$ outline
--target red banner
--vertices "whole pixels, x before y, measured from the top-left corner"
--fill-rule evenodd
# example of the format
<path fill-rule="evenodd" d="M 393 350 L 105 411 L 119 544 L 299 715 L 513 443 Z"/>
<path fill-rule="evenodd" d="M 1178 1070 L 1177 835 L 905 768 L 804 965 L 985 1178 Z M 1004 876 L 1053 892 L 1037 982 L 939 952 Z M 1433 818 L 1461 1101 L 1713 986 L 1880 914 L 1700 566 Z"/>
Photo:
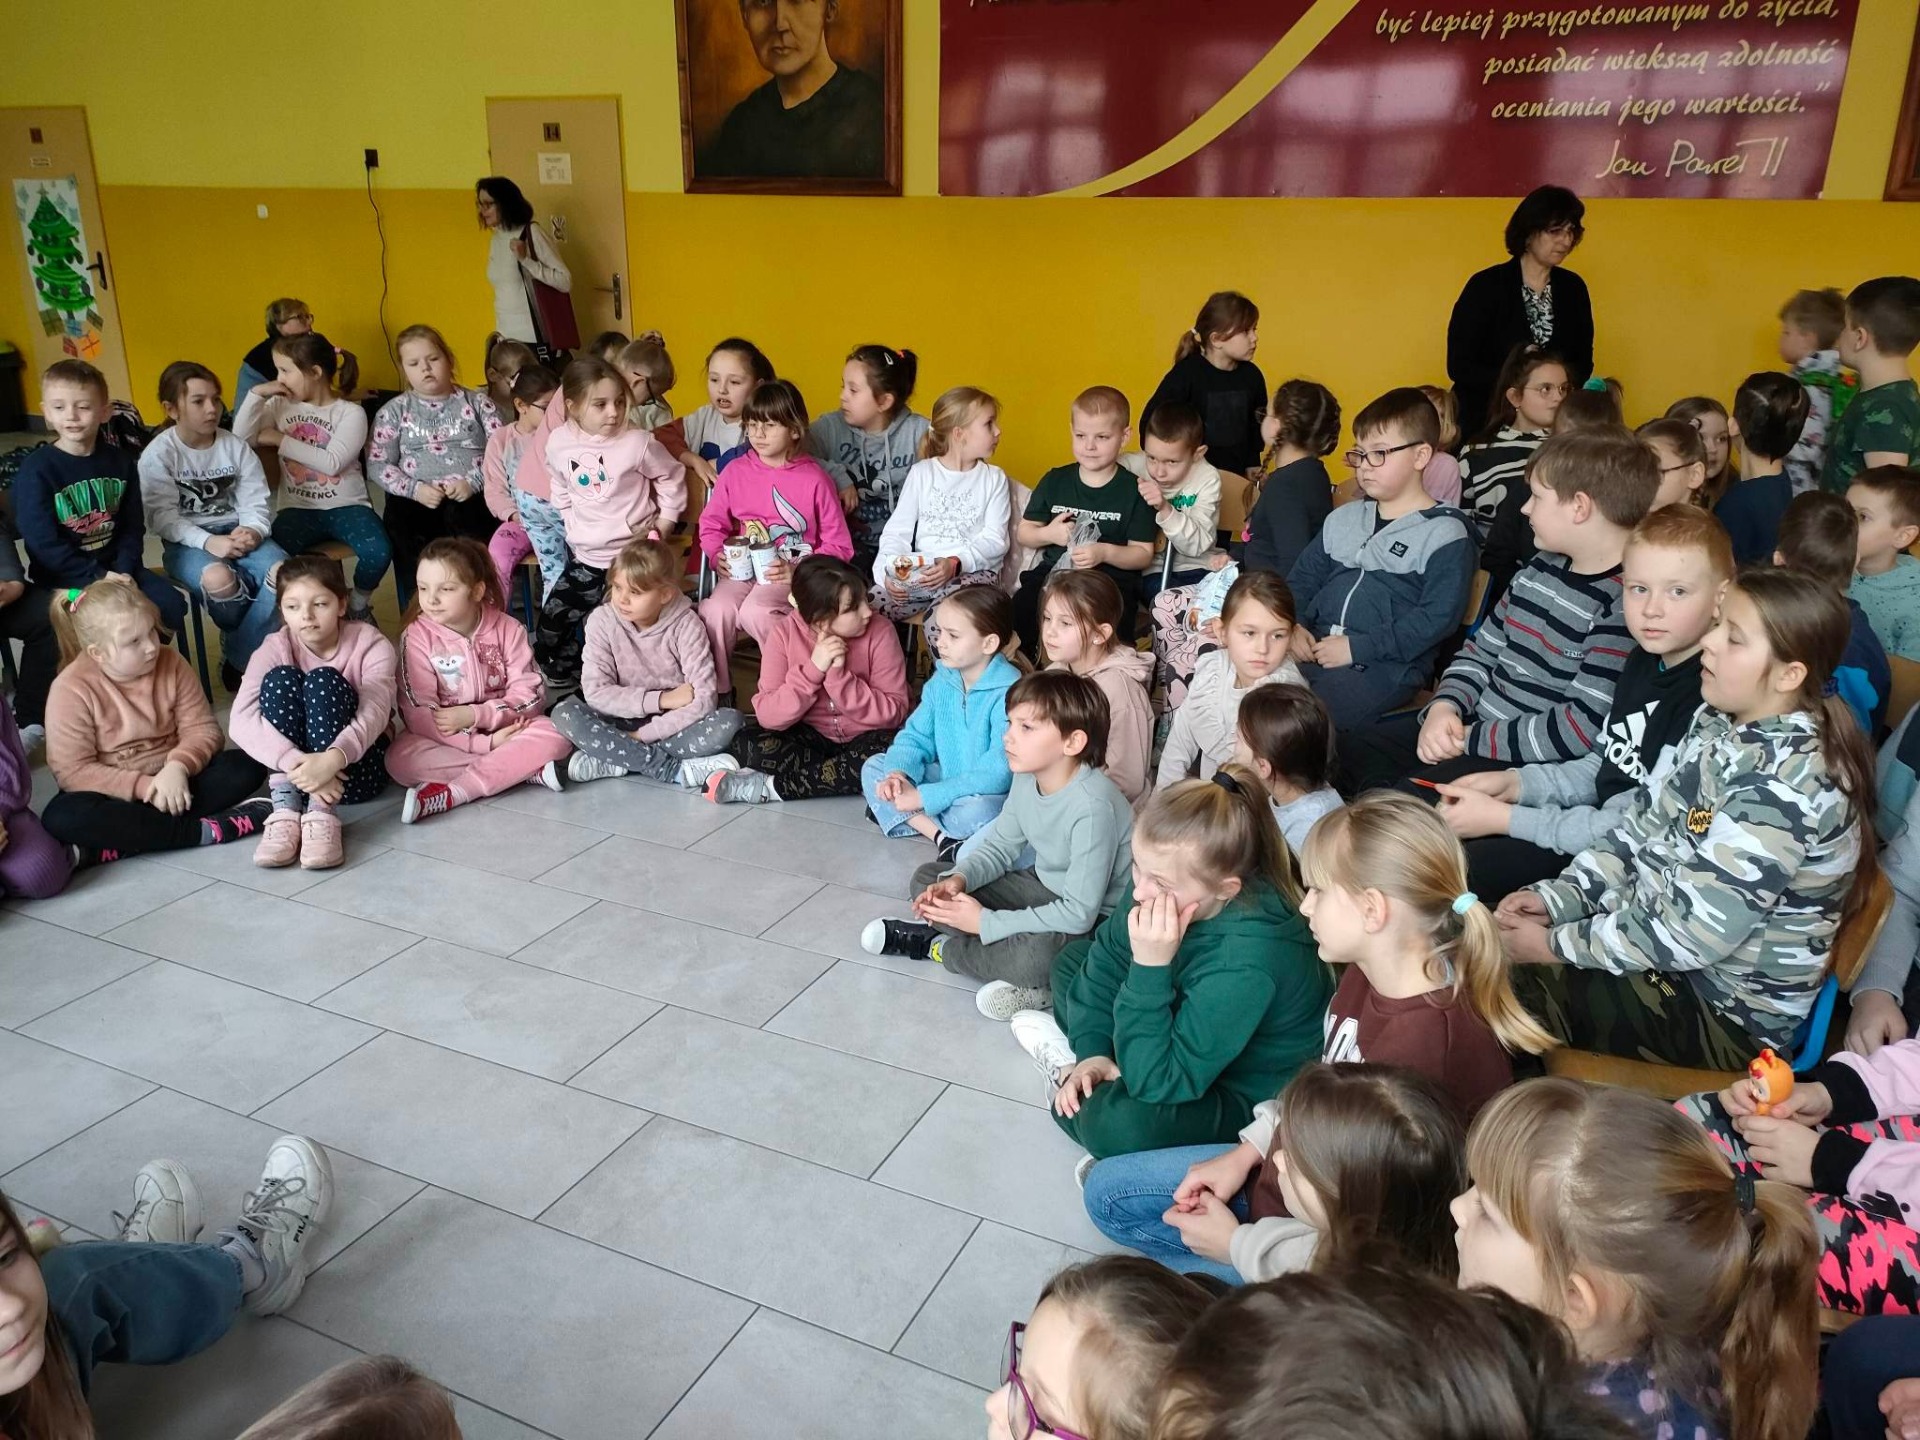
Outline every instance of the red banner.
<path fill-rule="evenodd" d="M 1859 0 L 1672 0 L 1668 3 L 1536 0 L 1502 4 L 1357 0 L 1347 7 L 1309 0 L 941 0 L 941 192 L 1012 196 L 1063 191 L 1169 196 L 1511 196 L 1554 182 L 1591 196 L 1814 198 L 1823 182 Z"/>

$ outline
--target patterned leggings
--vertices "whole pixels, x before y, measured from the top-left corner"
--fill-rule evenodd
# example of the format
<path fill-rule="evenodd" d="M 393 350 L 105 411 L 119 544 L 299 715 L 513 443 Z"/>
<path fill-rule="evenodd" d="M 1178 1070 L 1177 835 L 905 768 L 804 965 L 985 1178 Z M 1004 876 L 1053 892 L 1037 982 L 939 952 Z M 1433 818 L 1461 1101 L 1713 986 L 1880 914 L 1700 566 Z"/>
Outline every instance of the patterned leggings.
<path fill-rule="evenodd" d="M 1162 591 L 1152 602 L 1152 648 L 1155 659 L 1155 712 L 1161 715 L 1169 714 L 1183 702 L 1200 654 L 1218 647 L 1202 630 L 1188 627 L 1187 620 L 1197 586 L 1178 586 Z"/>
<path fill-rule="evenodd" d="M 771 775 L 781 800 L 861 795 L 861 773 L 865 760 L 886 750 L 894 737 L 895 731 L 869 731 L 843 742 L 831 740 L 805 723 L 783 730 L 771 730 L 749 722 L 727 747 L 744 767 Z"/>
<path fill-rule="evenodd" d="M 261 680 L 259 702 L 262 716 L 288 741 L 310 755 L 326 750 L 358 713 L 359 699 L 352 685 L 336 668 L 321 667 L 305 672 L 290 664 L 270 668 Z M 390 738 L 383 734 L 340 774 L 344 786 L 341 804 L 355 804 L 373 800 L 386 788 L 389 779 L 384 762 Z M 295 808 L 304 808 L 309 799 L 289 783 L 284 773 L 276 772 L 269 777 L 269 788 L 278 803 L 291 792 Z"/>
<path fill-rule="evenodd" d="M 379 515 L 369 505 L 357 504 L 326 509 L 282 508 L 273 521 L 273 540 L 292 555 L 311 550 L 327 539 L 345 543 L 354 551 L 356 562 L 351 580 L 353 588 L 369 595 L 378 588 L 392 562 L 392 546 Z"/>
<path fill-rule="evenodd" d="M 583 660 L 583 626 L 588 614 L 602 602 L 606 587 L 606 571 L 571 558 L 559 578 L 546 592 L 534 638 L 534 651 L 539 668 L 549 684 L 562 691 L 578 690 Z"/>
<path fill-rule="evenodd" d="M 631 733 L 645 721 L 606 715 L 591 708 L 580 697 L 569 697 L 554 708 L 550 717 L 561 734 L 581 752 L 622 765 L 634 774 L 666 784 L 676 783 L 680 764 L 685 759 L 711 756 L 725 751 L 745 721 L 739 710 L 719 708 L 681 731 L 654 743 L 635 740 Z"/>
<path fill-rule="evenodd" d="M 1901 1220 L 1898 1203 L 1885 1195 L 1855 1198 L 1810 1192 L 1806 1198 L 1822 1250 L 1816 1277 L 1819 1304 L 1824 1308 L 1858 1314 L 1920 1314 L 1920 1233 Z M 1703 1126 L 1742 1174 L 1760 1177 L 1760 1166 L 1749 1158 L 1744 1142 L 1714 1093 L 1696 1094 L 1676 1102 L 1676 1108 Z M 1898 1117 L 1840 1129 L 1867 1142 L 1886 1139 L 1920 1143 L 1920 1117 Z"/>
<path fill-rule="evenodd" d="M 932 587 L 894 583 L 887 585 L 876 584 L 870 588 L 870 601 L 875 611 L 892 621 L 903 622 L 927 613 L 948 596 L 962 589 L 998 583 L 998 575 L 992 572 L 965 573 L 943 585 Z"/>

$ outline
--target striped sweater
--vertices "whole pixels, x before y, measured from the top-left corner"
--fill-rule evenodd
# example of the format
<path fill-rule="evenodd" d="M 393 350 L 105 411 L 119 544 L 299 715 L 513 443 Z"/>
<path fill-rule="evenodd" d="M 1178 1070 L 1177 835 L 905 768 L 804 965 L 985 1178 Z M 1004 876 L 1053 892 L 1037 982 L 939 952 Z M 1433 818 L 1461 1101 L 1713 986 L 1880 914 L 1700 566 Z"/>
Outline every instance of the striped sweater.
<path fill-rule="evenodd" d="M 1619 567 L 1589 575 L 1571 573 L 1566 556 L 1542 552 L 1520 570 L 1492 616 L 1470 638 L 1447 669 L 1433 699 L 1453 704 L 1467 723 L 1467 754 L 1510 763 L 1539 763 L 1579 758 L 1592 748 L 1610 708 L 1617 679 L 1634 644 L 1626 629 Z"/>
<path fill-rule="evenodd" d="M 1525 431 L 1509 426 L 1501 428 L 1491 440 L 1465 447 L 1459 458 L 1462 505 L 1474 519 L 1478 542 L 1485 543 L 1497 517 L 1504 509 L 1516 512 L 1529 496 L 1525 474 L 1527 465 L 1546 437 L 1544 432 Z"/>

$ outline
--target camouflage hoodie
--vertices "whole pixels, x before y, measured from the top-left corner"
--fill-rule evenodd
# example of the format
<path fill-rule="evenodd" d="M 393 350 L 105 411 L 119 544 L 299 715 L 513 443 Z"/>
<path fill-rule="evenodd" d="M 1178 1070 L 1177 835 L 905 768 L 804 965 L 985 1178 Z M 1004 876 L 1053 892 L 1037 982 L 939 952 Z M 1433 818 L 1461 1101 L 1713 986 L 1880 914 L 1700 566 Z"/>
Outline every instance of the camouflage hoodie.
<path fill-rule="evenodd" d="M 1638 971 L 1683 972 L 1703 1002 L 1747 1030 L 1757 1045 L 1788 1045 L 1816 998 L 1859 855 L 1863 824 L 1828 772 L 1813 714 L 1797 712 L 1736 726 L 1730 716 L 1708 707 L 1639 793 L 1618 827 L 1576 858 L 1560 878 L 1532 887 L 1543 897 L 1552 925 L 1550 947 L 1563 963 L 1620 974 Z"/>

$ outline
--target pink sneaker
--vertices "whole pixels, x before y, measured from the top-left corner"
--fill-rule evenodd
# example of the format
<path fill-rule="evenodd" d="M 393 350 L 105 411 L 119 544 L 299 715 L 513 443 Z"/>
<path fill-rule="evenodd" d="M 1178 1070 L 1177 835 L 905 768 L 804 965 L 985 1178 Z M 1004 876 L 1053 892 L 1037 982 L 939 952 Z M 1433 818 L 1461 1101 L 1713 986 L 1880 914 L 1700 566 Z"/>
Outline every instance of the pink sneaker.
<path fill-rule="evenodd" d="M 292 865 L 302 854 L 302 817 L 296 812 L 288 810 L 275 810 L 267 818 L 252 861 L 259 868 L 282 868 Z"/>
<path fill-rule="evenodd" d="M 301 869 L 314 870 L 339 867 L 343 860 L 342 826 L 338 816 L 330 811 L 310 810 L 302 817 L 300 827 L 299 860 Z"/>

